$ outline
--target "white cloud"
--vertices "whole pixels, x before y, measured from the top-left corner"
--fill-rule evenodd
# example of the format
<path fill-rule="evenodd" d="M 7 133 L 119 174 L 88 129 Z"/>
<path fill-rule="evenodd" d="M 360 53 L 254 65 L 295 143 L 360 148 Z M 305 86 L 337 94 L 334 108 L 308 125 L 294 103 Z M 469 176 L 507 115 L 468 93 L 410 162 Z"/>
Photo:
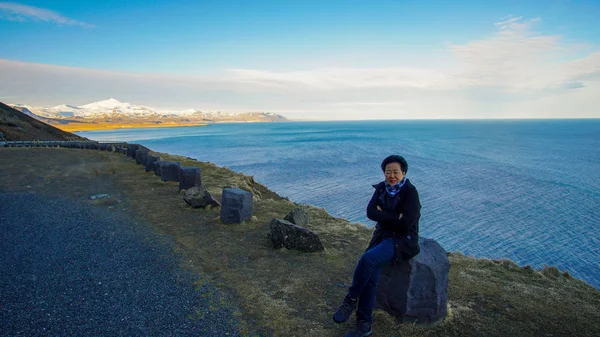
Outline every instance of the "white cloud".
<path fill-rule="evenodd" d="M 277 87 L 290 86 L 294 87 L 301 86 L 325 89 L 354 88 L 381 87 L 410 87 L 423 88 L 434 85 L 439 82 L 444 80 L 444 75 L 432 69 L 428 69 L 405 67 L 396 67 L 394 68 L 377 68 L 361 69 L 339 68 L 327 68 L 305 71 L 275 72 L 262 70 L 228 69 L 232 80 L 243 82 Z"/>
<path fill-rule="evenodd" d="M 567 45 L 559 35 L 542 35 L 533 30 L 534 25 L 539 19 L 524 21 L 519 16 L 495 24 L 499 27 L 498 32 L 491 37 L 459 45 L 450 45 L 448 49 L 453 57 L 455 66 L 451 69 L 445 68 L 431 68 L 401 67 L 361 69 L 351 68 L 328 68 L 304 71 L 274 72 L 266 70 L 232 69 L 228 70 L 233 80 L 260 85 L 283 88 L 311 87 L 321 89 L 366 88 L 386 87 L 395 88 L 414 88 L 438 90 L 456 90 L 471 87 L 494 87 L 510 91 L 538 91 L 550 88 L 576 88 L 581 86 L 564 85 L 575 81 L 579 78 L 600 73 L 600 61 L 597 51 L 581 59 L 569 60 L 569 56 L 577 50 L 581 49 L 579 45 Z"/>
<path fill-rule="evenodd" d="M 94 27 L 93 25 L 81 22 L 65 17 L 58 13 L 51 10 L 37 7 L 8 2 L 0 2 L 0 17 L 10 21 L 17 21 L 21 22 L 30 21 L 41 21 L 58 24 L 59 25 L 76 25 L 89 28 Z"/>
<path fill-rule="evenodd" d="M 498 31 L 491 36 L 463 44 L 450 44 L 445 51 L 449 58 L 445 66 L 415 67 L 408 65 L 383 68 L 326 68 L 298 71 L 273 71 L 261 69 L 226 69 L 224 73 L 211 76 L 194 76 L 114 72 L 0 60 L 0 74 L 10 81 L 0 81 L 0 92 L 12 96 L 21 103 L 52 105 L 65 104 L 84 104 L 111 97 L 137 104 L 176 109 L 191 108 L 230 111 L 271 111 L 285 114 L 292 118 L 338 119 L 445 118 L 551 118 L 600 117 L 600 94 L 600 50 L 566 43 L 561 36 L 540 34 L 533 29 L 538 20 L 524 21 L 520 18 L 512 18 L 496 24 Z"/>

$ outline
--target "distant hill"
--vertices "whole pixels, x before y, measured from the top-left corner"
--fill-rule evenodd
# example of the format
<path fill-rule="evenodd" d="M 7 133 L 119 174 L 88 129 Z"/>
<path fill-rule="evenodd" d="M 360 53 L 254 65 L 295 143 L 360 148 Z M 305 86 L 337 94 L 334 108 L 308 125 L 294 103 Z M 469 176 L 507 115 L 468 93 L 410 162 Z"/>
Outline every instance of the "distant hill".
<path fill-rule="evenodd" d="M 80 137 L 74 134 L 67 132 L 61 130 L 36 119 L 3 103 L 0 103 L 0 132 L 3 133 L 5 139 L 10 141 L 29 140 L 85 140 L 86 138 Z"/>

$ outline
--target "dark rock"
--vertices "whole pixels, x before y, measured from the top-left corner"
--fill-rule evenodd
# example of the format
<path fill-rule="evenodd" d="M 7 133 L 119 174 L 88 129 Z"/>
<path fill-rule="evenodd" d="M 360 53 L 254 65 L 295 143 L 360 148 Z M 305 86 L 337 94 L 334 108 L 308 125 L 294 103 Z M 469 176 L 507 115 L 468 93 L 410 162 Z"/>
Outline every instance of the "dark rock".
<path fill-rule="evenodd" d="M 166 161 L 159 160 L 155 163 L 154 168 L 154 174 L 159 177 L 161 176 L 161 163 L 165 162 Z"/>
<path fill-rule="evenodd" d="M 135 151 L 135 159 L 137 164 L 141 164 L 145 165 L 146 163 L 146 159 L 148 155 L 148 150 L 138 149 Z"/>
<path fill-rule="evenodd" d="M 227 224 L 232 223 L 240 223 L 250 219 L 252 215 L 253 200 L 251 193 L 238 188 L 224 187 L 223 190 L 221 204 L 221 210 L 220 217 L 222 222 Z"/>
<path fill-rule="evenodd" d="M 406 322 L 414 322 L 418 324 L 435 324 L 442 320 L 447 314 L 447 302 L 448 276 L 450 265 L 446 252 L 434 239 L 419 238 L 420 253 L 410 260 L 382 267 L 381 275 L 377 286 L 375 307 L 385 310 L 391 315 L 401 319 Z"/>
<path fill-rule="evenodd" d="M 303 227 L 307 226 L 309 222 L 308 219 L 308 215 L 305 209 L 301 208 L 295 208 L 289 213 L 284 217 L 284 220 L 288 221 L 293 224 Z"/>
<path fill-rule="evenodd" d="M 303 227 L 294 224 L 288 221 L 280 219 L 273 219 L 270 224 L 270 228 L 269 237 L 274 248 L 279 248 L 284 247 L 288 249 L 292 249 L 307 252 L 316 252 L 323 251 L 324 248 L 318 236 L 311 231 Z"/>
<path fill-rule="evenodd" d="M 158 156 L 154 156 L 148 155 L 146 159 L 145 168 L 145 170 L 146 172 L 155 171 L 155 167 L 160 159 Z"/>
<path fill-rule="evenodd" d="M 189 189 L 193 187 L 198 187 L 202 185 L 201 170 L 199 167 L 181 167 L 179 171 L 179 190 L 185 189 Z"/>
<path fill-rule="evenodd" d="M 128 144 L 127 146 L 127 150 L 126 154 L 128 157 L 135 158 L 135 152 L 139 147 L 138 145 L 132 144 Z"/>
<path fill-rule="evenodd" d="M 165 182 L 170 181 L 178 182 L 179 176 L 180 163 L 178 162 L 159 161 L 160 169 L 160 173 L 161 181 Z"/>
<path fill-rule="evenodd" d="M 197 187 L 193 187 L 189 189 L 185 192 L 183 196 L 183 200 L 187 203 L 193 208 L 203 207 L 203 208 L 210 205 L 214 207 L 220 206 L 219 202 L 213 198 L 207 190 L 202 186 Z"/>

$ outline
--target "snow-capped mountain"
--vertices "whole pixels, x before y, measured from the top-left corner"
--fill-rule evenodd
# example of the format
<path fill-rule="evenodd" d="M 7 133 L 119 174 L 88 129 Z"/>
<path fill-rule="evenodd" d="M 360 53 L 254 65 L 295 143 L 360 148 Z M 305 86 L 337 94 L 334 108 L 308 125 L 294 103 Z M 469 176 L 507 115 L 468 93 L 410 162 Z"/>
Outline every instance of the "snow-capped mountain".
<path fill-rule="evenodd" d="M 91 110 L 109 110 L 121 108 L 126 109 L 130 108 L 130 104 L 128 103 L 123 103 L 113 98 L 111 98 L 106 100 L 92 103 L 81 106 L 81 108 Z"/>
<path fill-rule="evenodd" d="M 48 118 L 59 119 L 104 119 L 129 118 L 133 119 L 146 118 L 161 119 L 173 117 L 189 118 L 195 120 L 203 120 L 208 122 L 215 121 L 266 121 L 285 120 L 285 117 L 271 113 L 254 112 L 237 114 L 225 112 L 215 111 L 210 112 L 193 109 L 177 110 L 171 110 L 159 109 L 146 106 L 140 106 L 122 102 L 113 98 L 78 106 L 64 104 L 48 108 L 44 107 L 34 107 L 23 105 L 13 105 L 13 107 L 30 114 Z"/>
<path fill-rule="evenodd" d="M 192 114 L 197 111 L 193 109 L 180 110 L 170 110 L 158 109 L 145 106 L 138 106 L 122 102 L 113 98 L 105 100 L 91 103 L 79 106 L 69 105 L 64 104 L 48 108 L 42 107 L 34 107 L 19 105 L 21 109 L 25 108 L 40 116 L 56 118 L 72 117 L 91 118 L 99 118 L 116 114 L 132 117 L 137 117 L 155 115 L 173 115 L 184 116 Z"/>

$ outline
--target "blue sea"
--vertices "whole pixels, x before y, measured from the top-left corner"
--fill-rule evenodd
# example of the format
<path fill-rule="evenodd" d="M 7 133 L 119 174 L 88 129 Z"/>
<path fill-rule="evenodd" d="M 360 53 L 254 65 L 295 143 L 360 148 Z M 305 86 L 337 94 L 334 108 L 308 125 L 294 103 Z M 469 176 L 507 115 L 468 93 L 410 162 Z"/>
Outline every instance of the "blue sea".
<path fill-rule="evenodd" d="M 600 288 L 600 140 L 600 119 L 590 120 L 399 121 L 357 121 L 250 123 L 214 124 L 207 126 L 152 129 L 134 129 L 82 132 L 77 134 L 91 139 L 136 142 L 158 151 L 181 155 L 215 163 L 249 175 L 278 193 L 296 202 L 310 204 L 325 208 L 330 214 L 372 226 L 372 222 L 366 218 L 365 207 L 373 191 L 371 185 L 383 180 L 379 162 L 389 154 L 400 154 L 407 159 L 409 167 L 407 176 L 418 189 L 422 205 L 420 235 L 437 240 L 448 251 L 459 251 L 476 257 L 509 258 L 521 265 L 529 264 L 537 268 L 552 264 Z"/>

